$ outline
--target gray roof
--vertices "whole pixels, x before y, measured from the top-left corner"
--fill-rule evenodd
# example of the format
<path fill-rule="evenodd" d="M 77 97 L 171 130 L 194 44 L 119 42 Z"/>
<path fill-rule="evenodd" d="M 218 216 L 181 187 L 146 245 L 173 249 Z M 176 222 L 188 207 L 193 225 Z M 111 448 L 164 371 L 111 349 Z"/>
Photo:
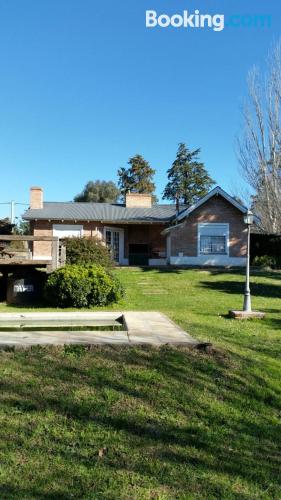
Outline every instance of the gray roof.
<path fill-rule="evenodd" d="M 23 219 L 28 220 L 72 220 L 78 220 L 83 221 L 88 220 L 93 221 L 116 222 L 146 222 L 151 223 L 155 222 L 166 223 L 170 222 L 176 215 L 176 209 L 175 205 L 154 205 L 150 208 L 126 208 L 125 205 L 104 203 L 78 202 L 44 202 L 42 209 L 29 209 L 23 214 Z"/>

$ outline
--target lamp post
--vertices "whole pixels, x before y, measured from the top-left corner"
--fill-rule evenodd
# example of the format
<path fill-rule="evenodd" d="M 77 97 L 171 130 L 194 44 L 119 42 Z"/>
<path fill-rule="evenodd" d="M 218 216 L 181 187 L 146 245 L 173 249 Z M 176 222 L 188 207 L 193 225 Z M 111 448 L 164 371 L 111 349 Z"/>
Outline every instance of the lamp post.
<path fill-rule="evenodd" d="M 254 217 L 252 211 L 248 210 L 244 217 L 244 222 L 247 226 L 247 251 L 246 270 L 246 274 L 245 289 L 244 296 L 243 311 L 247 312 L 251 312 L 251 305 L 250 284 L 250 229 L 253 222 Z"/>

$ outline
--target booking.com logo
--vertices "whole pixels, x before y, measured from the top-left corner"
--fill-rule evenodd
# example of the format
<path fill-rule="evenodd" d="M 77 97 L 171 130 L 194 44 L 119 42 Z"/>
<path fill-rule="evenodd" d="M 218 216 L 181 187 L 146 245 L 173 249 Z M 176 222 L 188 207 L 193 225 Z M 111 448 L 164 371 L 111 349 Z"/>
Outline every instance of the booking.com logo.
<path fill-rule="evenodd" d="M 146 28 L 153 28 L 157 27 L 164 28 L 170 27 L 175 28 L 210 28 L 214 31 L 221 31 L 226 27 L 232 27 L 236 28 L 240 27 L 255 28 L 269 28 L 271 25 L 271 16 L 266 14 L 264 15 L 248 15 L 234 14 L 225 18 L 224 14 L 201 14 L 197 8 L 192 14 L 189 11 L 185 10 L 180 14 L 177 13 L 172 15 L 168 15 L 163 13 L 159 14 L 154 10 L 146 10 Z"/>

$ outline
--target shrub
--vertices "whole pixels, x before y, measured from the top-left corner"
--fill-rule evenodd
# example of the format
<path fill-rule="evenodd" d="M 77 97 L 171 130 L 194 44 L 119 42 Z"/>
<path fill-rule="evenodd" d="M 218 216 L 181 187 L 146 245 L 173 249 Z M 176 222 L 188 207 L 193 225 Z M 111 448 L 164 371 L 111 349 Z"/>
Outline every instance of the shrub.
<path fill-rule="evenodd" d="M 66 264 L 72 264 L 89 265 L 94 264 L 102 266 L 108 269 L 113 267 L 114 263 L 110 252 L 108 248 L 104 244 L 104 243 L 96 238 L 89 238 L 83 237 L 81 238 L 67 238 L 63 241 L 65 241 L 66 251 Z"/>
<path fill-rule="evenodd" d="M 124 289 L 116 277 L 110 272 L 98 265 L 82 266 L 74 264 L 75 265 L 68 265 L 53 272 L 48 278 L 45 287 L 45 297 L 50 304 L 60 307 L 89 307 L 92 305 L 105 305 L 119 300 L 124 294 Z"/>
<path fill-rule="evenodd" d="M 91 290 L 89 300 L 90 304 L 97 305 L 104 305 L 112 302 L 116 302 L 123 296 L 124 292 L 119 280 L 114 276 L 103 268 L 99 266 L 88 266 L 88 275 L 91 282 Z"/>
<path fill-rule="evenodd" d="M 251 255 L 252 263 L 256 256 L 259 257 L 269 256 L 275 258 L 277 266 L 281 267 L 281 235 L 271 234 L 251 233 Z"/>
<path fill-rule="evenodd" d="M 50 304 L 60 307 L 88 307 L 88 297 L 91 291 L 91 284 L 88 275 L 87 269 L 77 265 L 61 267 L 49 275 L 45 287 L 45 297 Z"/>
<path fill-rule="evenodd" d="M 258 256 L 254 257 L 252 264 L 254 266 L 262 267 L 267 268 L 265 267 L 271 268 L 275 268 L 277 263 L 275 258 L 272 256 L 266 255 L 262 255 L 264 256 Z"/>

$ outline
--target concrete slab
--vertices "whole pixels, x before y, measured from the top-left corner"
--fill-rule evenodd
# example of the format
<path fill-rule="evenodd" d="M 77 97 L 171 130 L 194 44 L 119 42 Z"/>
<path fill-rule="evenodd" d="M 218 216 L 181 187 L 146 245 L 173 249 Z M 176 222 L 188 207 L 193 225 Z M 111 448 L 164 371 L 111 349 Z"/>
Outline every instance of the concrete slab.
<path fill-rule="evenodd" d="M 15 347 L 26 347 L 34 345 L 56 345 L 75 344 L 88 345 L 111 344 L 125 344 L 129 345 L 140 344 L 150 344 L 154 345 L 169 344 L 189 344 L 193 346 L 199 343 L 161 312 L 123 312 L 63 312 L 9 313 L 0 313 L 0 348 Z M 58 322 L 63 325 L 63 321 L 83 324 L 87 325 L 87 322 L 93 323 L 96 320 L 98 324 L 107 322 L 112 323 L 121 317 L 123 318 L 124 326 L 124 331 L 48 331 L 46 325 L 46 330 L 42 331 L 1 331 L 1 323 L 3 329 L 8 323 L 13 325 L 18 324 L 31 324 L 47 321 L 52 326 Z"/>
<path fill-rule="evenodd" d="M 49 321 L 54 320 L 63 319 L 61 320 L 68 319 L 93 320 L 102 318 L 105 319 L 109 319 L 113 320 L 123 316 L 123 312 L 119 311 L 112 312 L 108 311 L 101 311 L 103 312 L 95 311 L 94 312 L 88 311 L 59 312 L 43 312 L 25 312 L 9 313 L 11 312 L 0 313 L 0 326 L 2 321 L 8 321 L 9 319 L 13 319 L 17 320 L 25 318 L 26 319 L 48 319 Z"/>
<path fill-rule="evenodd" d="M 197 341 L 185 332 L 165 315 L 159 312 L 124 312 L 124 318 L 127 328 L 130 343 L 146 343 L 159 344 L 174 343 L 174 344 L 183 342 L 193 344 Z"/>
<path fill-rule="evenodd" d="M 33 331 L 31 332 L 0 332 L 0 345 L 4 345 L 12 347 L 16 346 L 49 345 L 55 345 L 78 344 L 82 345 L 101 344 L 129 344 L 127 332 L 116 332 L 108 331 L 94 332 L 90 331 L 78 332 L 65 332 L 59 331 L 57 332 L 53 331 L 51 332 Z"/>
<path fill-rule="evenodd" d="M 230 310 L 229 313 L 230 317 L 234 319 L 242 319 L 240 320 L 247 319 L 252 319 L 256 318 L 258 319 L 262 319 L 265 317 L 265 313 L 257 311 L 253 311 L 249 312 L 240 310 Z"/>

